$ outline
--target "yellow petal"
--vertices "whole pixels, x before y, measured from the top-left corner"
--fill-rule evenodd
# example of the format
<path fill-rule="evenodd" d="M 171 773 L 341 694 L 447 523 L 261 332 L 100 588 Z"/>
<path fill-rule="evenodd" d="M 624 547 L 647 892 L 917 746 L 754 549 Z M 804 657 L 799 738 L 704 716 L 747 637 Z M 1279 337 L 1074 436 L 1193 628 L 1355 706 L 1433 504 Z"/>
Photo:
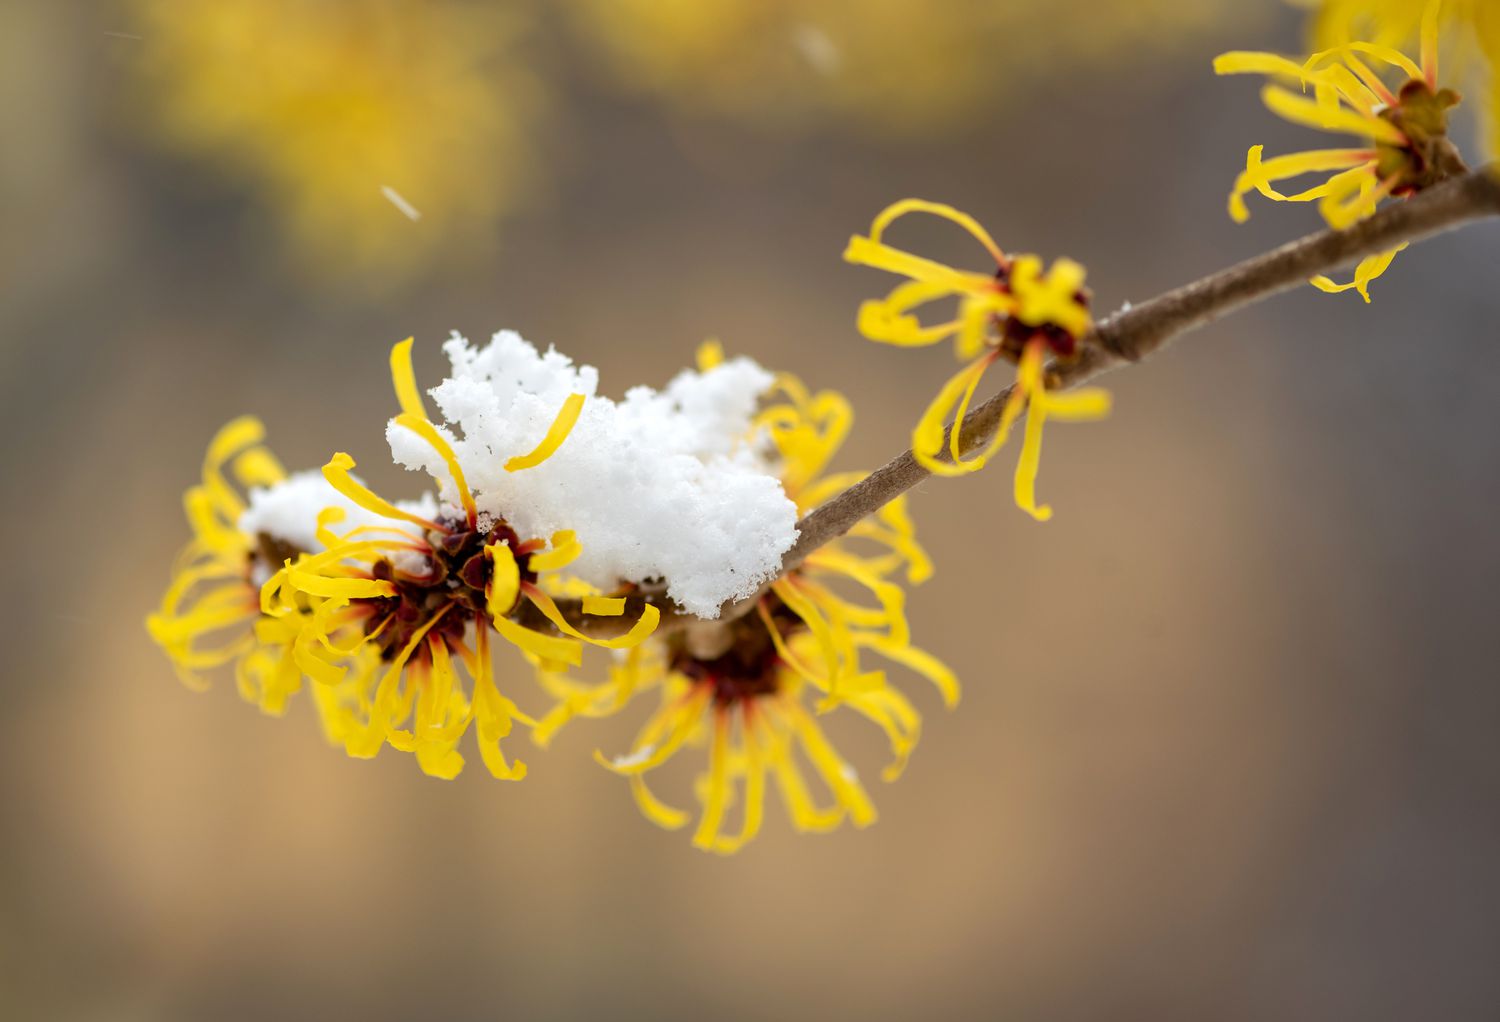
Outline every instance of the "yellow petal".
<path fill-rule="evenodd" d="M 1350 110 L 1325 111 L 1316 102 L 1305 99 L 1276 86 L 1267 86 L 1262 92 L 1263 103 L 1275 114 L 1293 123 L 1321 130 L 1357 135 L 1394 145 L 1403 145 L 1406 141 L 1405 135 L 1391 123 L 1378 117 L 1364 115 Z"/>
<path fill-rule="evenodd" d="M 519 648 L 545 660 L 580 666 L 582 661 L 582 647 L 580 643 L 572 639 L 546 635 L 527 629 L 503 616 L 496 616 L 491 618 L 493 626 L 501 636 Z"/>
<path fill-rule="evenodd" d="M 477 521 L 477 509 L 473 495 L 469 488 L 459 460 L 448 441 L 427 419 L 408 412 L 403 412 L 392 421 L 416 434 L 436 451 L 444 462 L 449 471 L 465 512 L 469 528 L 475 528 Z"/>
<path fill-rule="evenodd" d="M 492 563 L 491 579 L 487 588 L 487 610 L 493 618 L 504 618 L 515 608 L 520 592 L 520 570 L 513 551 L 507 543 L 485 545 L 484 551 Z"/>
<path fill-rule="evenodd" d="M 716 339 L 708 339 L 700 344 L 696 353 L 696 360 L 697 368 L 700 373 L 705 373 L 721 365 L 726 357 L 722 344 Z"/>
<path fill-rule="evenodd" d="M 1357 290 L 1367 304 L 1371 302 L 1368 288 L 1371 281 L 1380 276 L 1388 269 L 1397 254 L 1406 248 L 1408 244 L 1403 244 L 1396 249 L 1370 256 L 1360 262 L 1356 269 L 1354 280 L 1347 284 L 1338 284 L 1325 276 L 1314 277 L 1311 282 L 1318 289 L 1328 293 L 1340 293 L 1350 290 Z"/>
<path fill-rule="evenodd" d="M 357 466 L 355 462 L 347 453 L 338 452 L 323 469 L 323 475 L 332 487 L 359 506 L 383 517 L 412 522 L 434 531 L 447 532 L 445 528 L 437 523 L 400 509 L 381 498 L 351 476 L 350 470 Z"/>
<path fill-rule="evenodd" d="M 599 647 L 614 649 L 628 649 L 639 645 L 654 632 L 660 619 L 660 610 L 650 603 L 643 604 L 640 617 L 626 634 L 610 639 L 600 639 L 588 636 L 574 628 L 562 614 L 551 597 L 536 586 L 522 586 L 527 596 L 557 628 L 565 634 Z"/>
<path fill-rule="evenodd" d="M 710 751 L 710 760 L 707 778 L 707 796 L 704 803 L 704 811 L 692 840 L 694 846 L 705 850 L 713 848 L 717 844 L 718 832 L 728 799 L 729 782 L 727 776 L 729 733 L 729 721 L 727 713 L 720 710 L 715 715 Z"/>
<path fill-rule="evenodd" d="M 1316 79 L 1317 75 L 1311 72 L 1307 67 L 1287 58 L 1269 52 L 1251 51 L 1230 51 L 1217 56 L 1212 63 L 1215 75 L 1258 74 L 1280 76 L 1297 80 L 1304 83 Z"/>
<path fill-rule="evenodd" d="M 587 395 L 575 392 L 566 399 L 540 444 L 528 454 L 513 456 L 503 466 L 508 473 L 534 467 L 543 463 L 555 453 L 567 438 L 580 415 Z"/>
<path fill-rule="evenodd" d="M 409 338 L 393 346 L 390 357 L 390 367 L 395 391 L 398 403 L 403 412 L 425 421 L 430 421 L 416 383 L 411 354 L 414 338 Z"/>
<path fill-rule="evenodd" d="M 891 204 L 879 213 L 873 222 L 870 235 L 877 243 L 891 223 L 903 216 L 913 213 L 925 213 L 949 220 L 962 228 L 982 244 L 998 263 L 1004 261 L 1003 253 L 985 229 L 971 216 L 945 204 L 912 198 L 908 198 Z"/>
<path fill-rule="evenodd" d="M 983 356 L 962 370 L 947 382 L 925 411 L 914 430 L 912 438 L 913 454 L 919 464 L 935 475 L 946 476 L 962 475 L 980 469 L 1007 438 L 1009 427 L 1019 412 L 1019 397 L 1014 391 L 1005 408 L 999 428 L 984 449 L 962 461 L 939 460 L 937 455 L 943 449 L 944 433 L 950 413 L 977 384 L 977 376 L 982 375 L 992 358 Z M 960 428 L 956 420 L 953 427 Z"/>
<path fill-rule="evenodd" d="M 564 530 L 553 534 L 551 539 L 552 549 L 544 552 L 530 554 L 528 564 L 531 569 L 539 573 L 558 570 L 565 567 L 582 554 L 581 543 L 577 540 L 575 531 Z"/>

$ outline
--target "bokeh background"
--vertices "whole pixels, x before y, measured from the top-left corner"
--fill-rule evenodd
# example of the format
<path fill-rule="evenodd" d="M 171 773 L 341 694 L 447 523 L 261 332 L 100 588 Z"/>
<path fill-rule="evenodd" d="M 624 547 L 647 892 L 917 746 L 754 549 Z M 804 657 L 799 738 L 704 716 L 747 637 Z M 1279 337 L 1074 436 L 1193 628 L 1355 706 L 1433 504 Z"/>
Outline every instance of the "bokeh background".
<path fill-rule="evenodd" d="M 355 762 L 324 746 L 305 700 L 277 722 L 240 703 L 227 680 L 205 696 L 182 689 L 141 626 L 187 533 L 178 504 L 213 430 L 234 413 L 258 412 L 288 465 L 313 466 L 346 449 L 366 468 L 382 460 L 389 344 L 415 334 L 421 376 L 438 378 L 442 337 L 511 327 L 601 368 L 606 392 L 667 380 L 704 336 L 852 396 L 860 417 L 842 467 L 872 466 L 905 446 L 909 426 L 952 365 L 946 353 L 881 349 L 856 337 L 855 306 L 890 280 L 840 263 L 842 243 L 889 200 L 919 194 L 973 211 L 1008 247 L 1082 259 L 1104 310 L 1147 296 L 1313 228 L 1311 210 L 1262 207 L 1243 229 L 1224 216 L 1225 191 L 1252 141 L 1284 150 L 1307 140 L 1259 111 L 1253 84 L 1212 78 L 1209 58 L 1230 46 L 1299 47 L 1299 15 L 1269 2 L 1030 0 L 951 2 L 192 3 L 19 1 L 0 6 L 0 462 L 7 636 L 0 735 L 0 1014 L 9 1019 L 546 1018 L 1493 1019 L 1500 1010 L 1500 633 L 1496 630 L 1500 478 L 1500 230 L 1483 226 L 1413 248 L 1376 287 L 1376 305 L 1300 291 L 1223 322 L 1110 383 L 1118 409 L 1109 424 L 1051 429 L 1041 487 L 1058 516 L 1039 526 L 1010 506 L 1006 468 L 919 489 L 912 507 L 940 570 L 910 601 L 917 639 L 956 666 L 967 690 L 955 714 L 910 680 L 927 718 L 924 741 L 904 779 L 875 791 L 882 818 L 872 829 L 798 838 L 773 811 L 765 834 L 738 858 L 709 858 L 638 818 L 623 783 L 588 760 L 592 748 L 624 749 L 639 716 L 573 726 L 521 784 L 423 778 L 406 756 Z M 833 736 L 870 774 L 882 755 L 875 734 L 839 719 Z M 969 258 L 960 238 L 912 233 L 938 251 Z M 371 469 L 382 489 L 416 489 L 417 479 Z M 385 185 L 423 214 L 411 221 L 380 194 Z"/>

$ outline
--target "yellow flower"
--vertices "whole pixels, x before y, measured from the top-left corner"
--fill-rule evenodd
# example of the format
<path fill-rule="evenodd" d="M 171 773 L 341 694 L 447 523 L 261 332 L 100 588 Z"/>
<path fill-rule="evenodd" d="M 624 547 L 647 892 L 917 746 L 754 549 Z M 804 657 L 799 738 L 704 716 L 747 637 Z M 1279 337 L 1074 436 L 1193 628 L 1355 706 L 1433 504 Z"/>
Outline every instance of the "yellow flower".
<path fill-rule="evenodd" d="M 1372 215 L 1385 197 L 1414 195 L 1463 167 L 1447 138 L 1447 112 L 1460 101 L 1455 91 L 1438 87 L 1438 0 L 1428 0 L 1421 16 L 1421 66 L 1393 47 L 1371 42 L 1348 42 L 1314 54 L 1302 64 L 1270 53 L 1235 51 L 1218 56 L 1214 66 L 1217 74 L 1262 74 L 1315 89 L 1314 99 L 1272 83 L 1263 88 L 1262 99 L 1270 111 L 1295 124 L 1362 138 L 1367 144 L 1361 148 L 1312 150 L 1264 160 L 1262 145 L 1249 149 L 1246 170 L 1238 177 L 1228 203 L 1231 216 L 1239 223 L 1249 218 L 1244 196 L 1253 190 L 1275 201 L 1318 201 L 1320 213 L 1331 228 L 1343 229 Z M 1354 289 L 1369 303 L 1369 282 L 1384 272 L 1403 246 L 1362 260 L 1351 283 L 1337 284 L 1322 275 L 1311 282 L 1321 290 L 1333 293 Z M 1276 189 L 1273 183 L 1307 174 L 1335 172 L 1321 184 L 1289 196 Z M 1406 75 L 1405 83 L 1392 90 L 1365 58 Z"/>
<path fill-rule="evenodd" d="M 391 366 L 401 413 L 394 421 L 431 445 L 445 463 L 463 508 L 428 518 L 383 499 L 353 477 L 354 459 L 340 452 L 323 469 L 326 480 L 342 495 L 386 524 L 361 526 L 340 534 L 332 529 L 344 516 L 338 507 L 321 513 L 317 533 L 325 550 L 288 560 L 261 590 L 260 610 L 273 619 L 291 619 L 299 624 L 293 648 L 297 664 L 315 682 L 330 733 L 352 757 L 371 758 L 385 745 L 414 754 L 424 772 L 447 779 L 457 775 L 464 761 L 455 746 L 474 722 L 483 759 L 493 776 L 507 780 L 525 777 L 525 764 L 507 762 L 499 746 L 516 720 L 532 723 L 496 685 L 490 649 L 491 630 L 548 669 L 580 664 L 582 642 L 625 650 L 644 642 L 659 622 L 660 612 L 648 603 L 627 633 L 615 639 L 593 639 L 574 628 L 539 583 L 542 575 L 561 571 L 583 552 L 573 532 L 522 540 L 503 518 L 480 515 L 452 446 L 428 418 L 412 373 L 409 338 L 392 349 Z M 566 440 L 585 399 L 576 393 L 566 401 L 537 450 L 506 462 L 507 471 L 521 471 L 545 462 Z M 536 607 L 563 636 L 542 633 L 511 620 L 524 600 Z M 581 600 L 584 614 L 619 617 L 625 609 L 625 598 L 588 595 Z M 376 671 L 351 671 L 371 649 L 378 654 Z M 466 692 L 460 667 L 472 681 L 472 694 Z"/>
<path fill-rule="evenodd" d="M 301 675 L 291 655 L 296 629 L 291 622 L 263 619 L 258 602 L 259 579 L 285 554 L 270 538 L 247 535 L 237 526 L 246 506 L 225 471 L 242 487 L 274 485 L 286 477 L 280 463 L 262 443 L 265 429 L 258 419 L 243 416 L 225 425 L 210 443 L 203 467 L 202 482 L 186 491 L 184 502 L 193 538 L 178 557 L 171 583 L 157 611 L 147 618 L 148 633 L 164 649 L 185 684 L 200 692 L 208 685 L 200 672 L 233 662 L 240 694 L 270 715 L 284 714 L 288 698 L 301 688 Z"/>
<path fill-rule="evenodd" d="M 486 240 L 496 220 L 518 202 L 528 171 L 529 135 L 539 86 L 521 60 L 518 12 L 513 8 L 439 0 L 369 0 L 353 4 L 306 3 L 299 0 L 126 0 L 134 15 L 148 100 L 143 114 L 151 128 L 182 149 L 211 159 L 258 189 L 286 226 L 297 253 L 317 271 L 404 272 L 441 253 Z"/>
<path fill-rule="evenodd" d="M 901 586 L 891 578 L 901 571 L 914 583 L 931 575 L 931 564 L 915 539 L 903 502 L 898 501 L 876 520 L 855 528 L 851 535 L 878 545 L 875 553 L 859 554 L 844 540 L 823 547 L 797 569 L 773 583 L 750 614 L 728 622 L 705 622 L 659 637 L 620 656 L 604 683 L 588 685 L 544 666 L 538 677 L 559 702 L 532 732 L 543 746 L 572 718 L 611 716 L 642 691 L 657 689 L 661 702 L 625 755 L 611 759 L 595 753 L 602 765 L 627 777 L 642 813 L 661 826 L 675 829 L 687 823 L 688 813 L 662 802 L 647 785 L 645 776 L 688 746 L 708 746 L 708 764 L 694 788 L 702 808 L 693 840 L 696 847 L 721 853 L 733 853 L 756 835 L 763 820 L 767 780 L 774 780 L 796 830 L 827 831 L 846 819 L 859 828 L 875 821 L 875 807 L 852 767 L 833 749 L 814 716 L 845 706 L 882 728 L 894 756 L 882 775 L 889 781 L 898 777 L 918 739 L 921 717 L 905 696 L 887 683 L 884 672 L 866 670 L 859 661 L 866 650 L 934 681 L 949 707 L 958 702 L 958 683 L 952 671 L 931 655 L 911 645 Z M 783 374 L 777 382 L 788 401 L 767 409 L 759 419 L 777 452 L 788 493 L 804 510 L 857 479 L 858 475 L 820 476 L 848 430 L 851 415 L 847 401 L 835 392 L 809 393 L 800 381 Z M 831 805 L 821 805 L 810 791 L 803 760 L 830 795 Z M 731 833 L 725 825 L 735 800 L 742 801 L 740 826 Z M 700 367 L 707 368 L 719 358 L 716 344 L 700 352 Z M 840 592 L 851 587 L 869 593 L 870 601 L 855 601 Z"/>
<path fill-rule="evenodd" d="M 1491 159 L 1500 158 L 1500 5 L 1490 0 L 1446 0 L 1441 7 L 1440 24 L 1447 32 L 1444 42 L 1462 72 L 1475 72 L 1469 76 L 1478 89 L 1480 117 L 1487 121 L 1487 153 Z M 1423 0 L 1303 0 L 1315 10 L 1309 28 L 1314 50 L 1337 47 L 1364 38 L 1385 46 L 1400 47 L 1418 39 L 1425 6 Z"/>
<path fill-rule="evenodd" d="M 884 299 L 867 301 L 859 309 L 858 328 L 867 339 L 900 346 L 927 346 L 953 337 L 958 358 L 968 364 L 941 389 L 913 431 L 913 452 L 919 463 L 936 475 L 957 475 L 979 470 L 1007 439 L 1011 425 L 1026 411 L 1025 436 L 1013 483 L 1017 505 L 1039 521 L 1051 518 L 1051 508 L 1036 503 L 1035 492 L 1044 422 L 1050 417 L 1066 421 L 1093 421 L 1109 414 L 1109 395 L 1096 387 L 1063 395 L 1049 392 L 1044 364 L 1049 355 L 1065 360 L 1077 358 L 1081 340 L 1091 327 L 1084 267 L 1069 259 L 1059 259 L 1044 273 L 1042 259 L 1033 255 L 1006 256 L 977 220 L 947 205 L 907 198 L 888 207 L 875 218 L 868 236 L 853 236 L 844 254 L 845 260 L 909 277 Z M 910 213 L 928 213 L 956 223 L 981 243 L 997 265 L 993 272 L 962 271 L 890 246 L 883 237 L 892 222 Z M 982 451 L 966 459 L 961 454 L 961 424 L 988 368 L 1001 357 L 1018 365 L 1017 380 L 994 436 Z M 924 325 L 915 312 L 926 304 L 957 298 L 957 315 L 950 320 Z M 944 427 L 952 417 L 947 460 L 942 459 Z"/>

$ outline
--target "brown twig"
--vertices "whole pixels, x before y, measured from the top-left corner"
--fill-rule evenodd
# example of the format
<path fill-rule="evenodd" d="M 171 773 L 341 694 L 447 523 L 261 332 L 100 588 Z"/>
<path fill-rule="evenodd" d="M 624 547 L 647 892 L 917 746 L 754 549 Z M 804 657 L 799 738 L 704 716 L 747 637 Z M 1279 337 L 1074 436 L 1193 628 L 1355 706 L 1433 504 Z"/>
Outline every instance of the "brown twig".
<path fill-rule="evenodd" d="M 1382 251 L 1500 213 L 1500 163 L 1456 177 L 1401 203 L 1393 204 L 1348 229 L 1311 235 L 1115 314 L 1099 323 L 1083 342 L 1080 358 L 1049 366 L 1049 387 L 1067 389 L 1153 354 L 1175 338 L 1247 305 L 1306 283 L 1312 277 Z M 855 524 L 931 476 L 908 450 L 806 515 L 798 524 L 799 537 L 782 559 L 782 571 L 795 569 L 814 551 L 847 533 Z M 965 455 L 987 443 L 993 435 L 1013 386 L 999 392 L 965 416 L 960 447 Z M 661 608 L 663 630 L 702 619 L 676 612 L 662 594 L 652 592 L 630 600 L 624 621 L 632 621 L 647 600 Z M 724 605 L 720 617 L 731 620 L 754 606 L 754 598 Z M 588 626 L 612 634 L 620 630 L 619 619 L 591 619 Z"/>

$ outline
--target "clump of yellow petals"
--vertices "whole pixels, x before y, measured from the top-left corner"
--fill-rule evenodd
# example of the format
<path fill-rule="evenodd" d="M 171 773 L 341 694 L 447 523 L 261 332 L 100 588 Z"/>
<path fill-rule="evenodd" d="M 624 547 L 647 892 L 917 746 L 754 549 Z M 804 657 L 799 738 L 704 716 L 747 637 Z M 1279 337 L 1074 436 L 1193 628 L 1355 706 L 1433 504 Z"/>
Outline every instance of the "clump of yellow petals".
<path fill-rule="evenodd" d="M 226 173 L 256 188 L 283 224 L 297 254 L 316 271 L 408 273 L 436 255 L 484 241 L 498 218 L 518 203 L 530 172 L 528 135 L 538 107 L 539 86 L 523 61 L 521 12 L 511 6 L 436 0 L 372 0 L 351 4 L 271 0 L 127 0 L 140 68 L 148 87 L 141 119 L 179 148 L 217 163 Z"/>
<path fill-rule="evenodd" d="M 742 848 L 762 827 L 767 786 L 774 782 L 796 830 L 825 832 L 846 820 L 860 828 L 875 821 L 876 809 L 856 773 L 827 739 L 816 717 L 844 706 L 883 729 L 893 756 L 882 776 L 897 779 L 920 737 L 920 715 L 908 699 L 887 682 L 884 671 L 867 669 L 861 662 L 866 651 L 930 679 L 951 707 L 959 698 L 957 678 L 938 659 L 911 644 L 899 574 L 916 583 L 932 575 L 931 562 L 917 542 L 903 502 L 898 501 L 884 514 L 810 556 L 805 564 L 772 584 L 751 613 L 730 621 L 704 623 L 649 641 L 617 659 L 603 683 L 577 681 L 561 671 L 542 669 L 538 677 L 557 702 L 532 733 L 545 746 L 569 719 L 612 716 L 642 692 L 657 690 L 661 701 L 626 754 L 610 759 L 596 752 L 600 764 L 627 777 L 643 815 L 672 830 L 686 825 L 690 814 L 659 799 L 645 778 L 686 748 L 707 748 L 707 764 L 693 787 L 701 808 L 692 843 L 701 849 L 727 854 Z M 812 393 L 794 376 L 780 375 L 775 386 L 786 397 L 763 411 L 756 428 L 774 446 L 787 494 L 805 511 L 859 478 L 859 474 L 823 474 L 846 434 L 853 414 L 843 396 L 830 391 Z M 700 351 L 699 368 L 710 368 L 722 355 L 715 343 Z M 828 799 L 823 805 L 809 786 L 809 769 Z M 729 828 L 731 809 L 740 804 L 740 826 Z M 867 544 L 872 552 L 855 552 L 854 544 Z"/>
<path fill-rule="evenodd" d="M 1479 98 L 1479 113 L 1486 126 L 1486 149 L 1489 159 L 1500 159 L 1500 5 L 1491 0 L 1444 0 L 1439 17 L 1448 64 L 1454 65 Z M 1303 0 L 1313 8 L 1309 34 L 1313 50 L 1333 49 L 1355 40 L 1369 40 L 1382 46 L 1401 47 L 1420 39 L 1426 5 L 1420 0 Z"/>
<path fill-rule="evenodd" d="M 1327 225 L 1340 231 L 1372 215 L 1386 197 L 1410 195 L 1441 180 L 1450 169 L 1445 160 L 1447 111 L 1459 101 L 1456 93 L 1438 87 L 1439 0 L 1420 5 L 1421 64 L 1382 42 L 1348 41 L 1321 51 L 1302 62 L 1262 52 L 1229 52 L 1215 59 L 1216 74 L 1262 74 L 1300 87 L 1297 92 L 1277 84 L 1267 84 L 1261 95 L 1268 109 L 1287 121 L 1319 130 L 1358 137 L 1366 143 L 1363 147 L 1307 151 L 1266 159 L 1261 145 L 1249 149 L 1246 169 L 1239 175 L 1229 200 L 1230 215 L 1239 223 L 1249 218 L 1244 196 L 1254 191 L 1274 201 L 1315 202 Z M 1331 294 L 1354 289 L 1369 303 L 1369 283 L 1384 273 L 1403 246 L 1367 257 L 1357 266 L 1353 282 L 1339 284 L 1321 275 L 1311 284 Z M 1310 174 L 1332 173 L 1320 184 L 1290 195 L 1277 189 L 1278 182 Z M 1392 69 L 1405 77 L 1405 83 L 1392 89 L 1376 69 Z"/>
<path fill-rule="evenodd" d="M 414 754 L 423 772 L 442 778 L 455 777 L 465 763 L 456 746 L 473 723 L 485 765 L 496 778 L 518 780 L 526 775 L 525 763 L 508 761 L 499 747 L 516 722 L 533 723 L 496 685 L 490 647 L 492 630 L 545 670 L 579 665 L 584 642 L 619 650 L 636 647 L 654 631 L 661 613 L 649 603 L 626 633 L 614 639 L 594 639 L 573 626 L 538 582 L 544 573 L 563 571 L 583 550 L 570 530 L 524 541 L 502 520 L 481 519 L 460 462 L 444 434 L 428 420 L 412 370 L 410 338 L 393 348 L 390 367 L 401 412 L 394 421 L 431 445 L 446 466 L 462 512 L 433 519 L 380 497 L 352 475 L 355 460 L 340 452 L 323 469 L 332 488 L 385 523 L 335 533 L 339 509 L 325 511 L 318 522 L 323 551 L 289 560 L 261 589 L 261 610 L 271 619 L 297 622 L 293 654 L 300 669 L 319 685 L 326 729 L 355 758 L 373 758 L 385 745 Z M 565 441 L 580 411 L 582 394 L 568 399 L 537 450 L 508 462 L 507 470 L 520 471 L 545 462 Z M 527 600 L 563 635 L 539 631 L 511 619 Z M 585 614 L 620 616 L 625 600 L 593 595 L 582 600 Z"/>
<path fill-rule="evenodd" d="M 1049 520 L 1051 509 L 1035 500 L 1043 427 L 1048 417 L 1068 421 L 1094 421 L 1109 414 L 1109 395 L 1096 387 L 1062 395 L 1048 390 L 1046 357 L 1075 358 L 1091 325 L 1083 266 L 1069 259 L 1059 259 L 1049 268 L 1035 255 L 1008 257 L 974 218 L 947 205 L 909 198 L 886 208 L 875 219 L 868 235 L 852 237 L 843 257 L 848 261 L 908 277 L 883 299 L 863 302 L 858 315 L 858 328 L 867 339 L 900 346 L 927 346 L 952 338 L 958 358 L 968 364 L 944 386 L 923 415 L 913 432 L 913 453 L 920 465 L 937 475 L 959 475 L 979 470 L 1007 440 L 1011 426 L 1026 412 L 1025 437 L 1015 473 L 1014 488 L 1016 504 L 1039 521 Z M 989 273 L 960 270 L 890 245 L 884 233 L 898 218 L 915 213 L 929 214 L 953 222 L 977 240 L 995 262 L 997 269 Z M 966 456 L 961 428 L 985 373 L 1001 357 L 1018 365 L 1016 381 L 992 439 L 979 451 Z M 930 303 L 957 300 L 955 317 L 925 324 L 917 312 Z"/>
<path fill-rule="evenodd" d="M 248 625 L 258 614 L 256 591 L 250 580 L 255 539 L 239 531 L 238 523 L 246 505 L 225 471 L 242 487 L 277 483 L 286 476 L 279 462 L 263 444 L 264 428 L 259 420 L 247 416 L 232 421 L 218 432 L 209 445 L 202 471 L 202 481 L 184 494 L 185 511 L 194 536 L 178 557 L 171 583 L 157 611 L 147 618 L 148 633 L 162 646 L 184 682 L 196 690 L 207 686 L 199 671 L 242 659 L 255 643 Z M 204 645 L 226 630 L 231 633 L 217 644 Z M 275 700 L 278 707 L 285 702 L 282 695 Z"/>
<path fill-rule="evenodd" d="M 171 583 L 158 608 L 146 621 L 149 634 L 163 648 L 185 684 L 198 691 L 207 687 L 202 672 L 233 662 L 239 694 L 268 714 L 283 715 L 289 698 L 301 689 L 303 676 L 294 651 L 306 605 L 293 606 L 285 617 L 276 620 L 261 614 L 256 573 L 270 569 L 255 537 L 242 531 L 238 524 L 246 507 L 240 489 L 275 485 L 286 477 L 281 464 L 263 443 L 264 428 L 260 420 L 247 416 L 230 421 L 213 438 L 206 453 L 201 482 L 185 492 L 184 503 L 193 538 L 178 557 Z"/>

